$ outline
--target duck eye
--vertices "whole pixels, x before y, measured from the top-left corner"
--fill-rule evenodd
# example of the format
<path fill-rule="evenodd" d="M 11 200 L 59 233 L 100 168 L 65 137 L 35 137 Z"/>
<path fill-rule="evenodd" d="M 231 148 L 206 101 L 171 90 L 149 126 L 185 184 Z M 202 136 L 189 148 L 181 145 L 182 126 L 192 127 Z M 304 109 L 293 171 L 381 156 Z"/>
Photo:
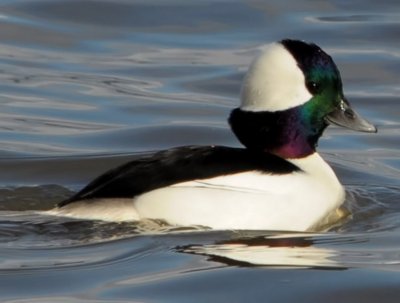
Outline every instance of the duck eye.
<path fill-rule="evenodd" d="M 319 92 L 320 91 L 320 87 L 319 83 L 312 81 L 308 81 L 306 84 L 308 90 L 313 94 L 315 94 Z"/>

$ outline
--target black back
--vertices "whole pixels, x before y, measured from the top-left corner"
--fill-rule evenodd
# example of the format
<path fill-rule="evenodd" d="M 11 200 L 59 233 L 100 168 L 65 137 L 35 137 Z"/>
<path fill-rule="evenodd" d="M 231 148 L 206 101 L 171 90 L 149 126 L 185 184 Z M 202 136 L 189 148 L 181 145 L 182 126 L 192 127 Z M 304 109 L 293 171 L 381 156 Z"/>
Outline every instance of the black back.
<path fill-rule="evenodd" d="M 80 191 L 70 198 L 57 205 L 61 207 L 76 201 L 100 198 L 131 198 L 151 190 L 168 186 L 181 182 L 209 178 L 248 171 L 258 171 L 269 174 L 286 174 L 300 170 L 297 166 L 276 156 L 263 152 L 240 148 L 234 148 L 219 146 L 186 146 L 158 152 L 152 155 L 139 158 L 107 172 L 97 178 Z"/>

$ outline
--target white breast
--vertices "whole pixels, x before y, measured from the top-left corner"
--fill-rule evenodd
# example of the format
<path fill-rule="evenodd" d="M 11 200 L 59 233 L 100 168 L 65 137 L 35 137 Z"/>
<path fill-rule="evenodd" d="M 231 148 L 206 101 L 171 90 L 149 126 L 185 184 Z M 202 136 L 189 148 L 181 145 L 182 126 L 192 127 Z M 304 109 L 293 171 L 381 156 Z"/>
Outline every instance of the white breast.
<path fill-rule="evenodd" d="M 217 229 L 254 229 L 306 231 L 310 229 L 331 212 L 338 208 L 344 202 L 344 191 L 332 170 L 316 152 L 307 158 L 292 160 L 302 171 L 287 175 L 271 175 L 255 171 L 203 180 L 199 180 L 181 183 L 172 186 L 151 191 L 134 199 L 134 206 L 140 218 L 153 218 L 164 219 L 172 224 L 183 225 L 202 225 Z"/>

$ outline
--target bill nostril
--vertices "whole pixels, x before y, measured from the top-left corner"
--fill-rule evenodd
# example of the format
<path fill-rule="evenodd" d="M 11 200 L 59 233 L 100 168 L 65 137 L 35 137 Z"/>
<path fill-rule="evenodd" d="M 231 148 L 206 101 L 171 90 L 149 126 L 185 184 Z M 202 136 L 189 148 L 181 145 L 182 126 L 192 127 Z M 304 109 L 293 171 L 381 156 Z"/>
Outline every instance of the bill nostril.
<path fill-rule="evenodd" d="M 351 119 L 354 119 L 355 117 L 355 113 L 350 109 L 345 109 L 344 112 L 345 116 Z"/>

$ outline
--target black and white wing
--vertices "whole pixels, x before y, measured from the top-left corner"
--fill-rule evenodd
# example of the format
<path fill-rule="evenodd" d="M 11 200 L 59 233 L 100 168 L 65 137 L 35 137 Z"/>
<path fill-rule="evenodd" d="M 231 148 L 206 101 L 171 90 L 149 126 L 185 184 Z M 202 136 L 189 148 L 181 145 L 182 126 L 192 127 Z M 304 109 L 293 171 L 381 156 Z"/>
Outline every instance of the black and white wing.
<path fill-rule="evenodd" d="M 139 158 L 109 171 L 98 177 L 77 193 L 68 199 L 58 203 L 59 207 L 78 201 L 100 198 L 131 198 L 149 191 L 182 182 L 203 179 L 249 171 L 260 171 L 270 174 L 285 174 L 299 170 L 296 166 L 280 158 L 273 155 L 241 148 L 234 148 L 219 146 L 185 146 L 158 152 L 152 155 Z"/>

